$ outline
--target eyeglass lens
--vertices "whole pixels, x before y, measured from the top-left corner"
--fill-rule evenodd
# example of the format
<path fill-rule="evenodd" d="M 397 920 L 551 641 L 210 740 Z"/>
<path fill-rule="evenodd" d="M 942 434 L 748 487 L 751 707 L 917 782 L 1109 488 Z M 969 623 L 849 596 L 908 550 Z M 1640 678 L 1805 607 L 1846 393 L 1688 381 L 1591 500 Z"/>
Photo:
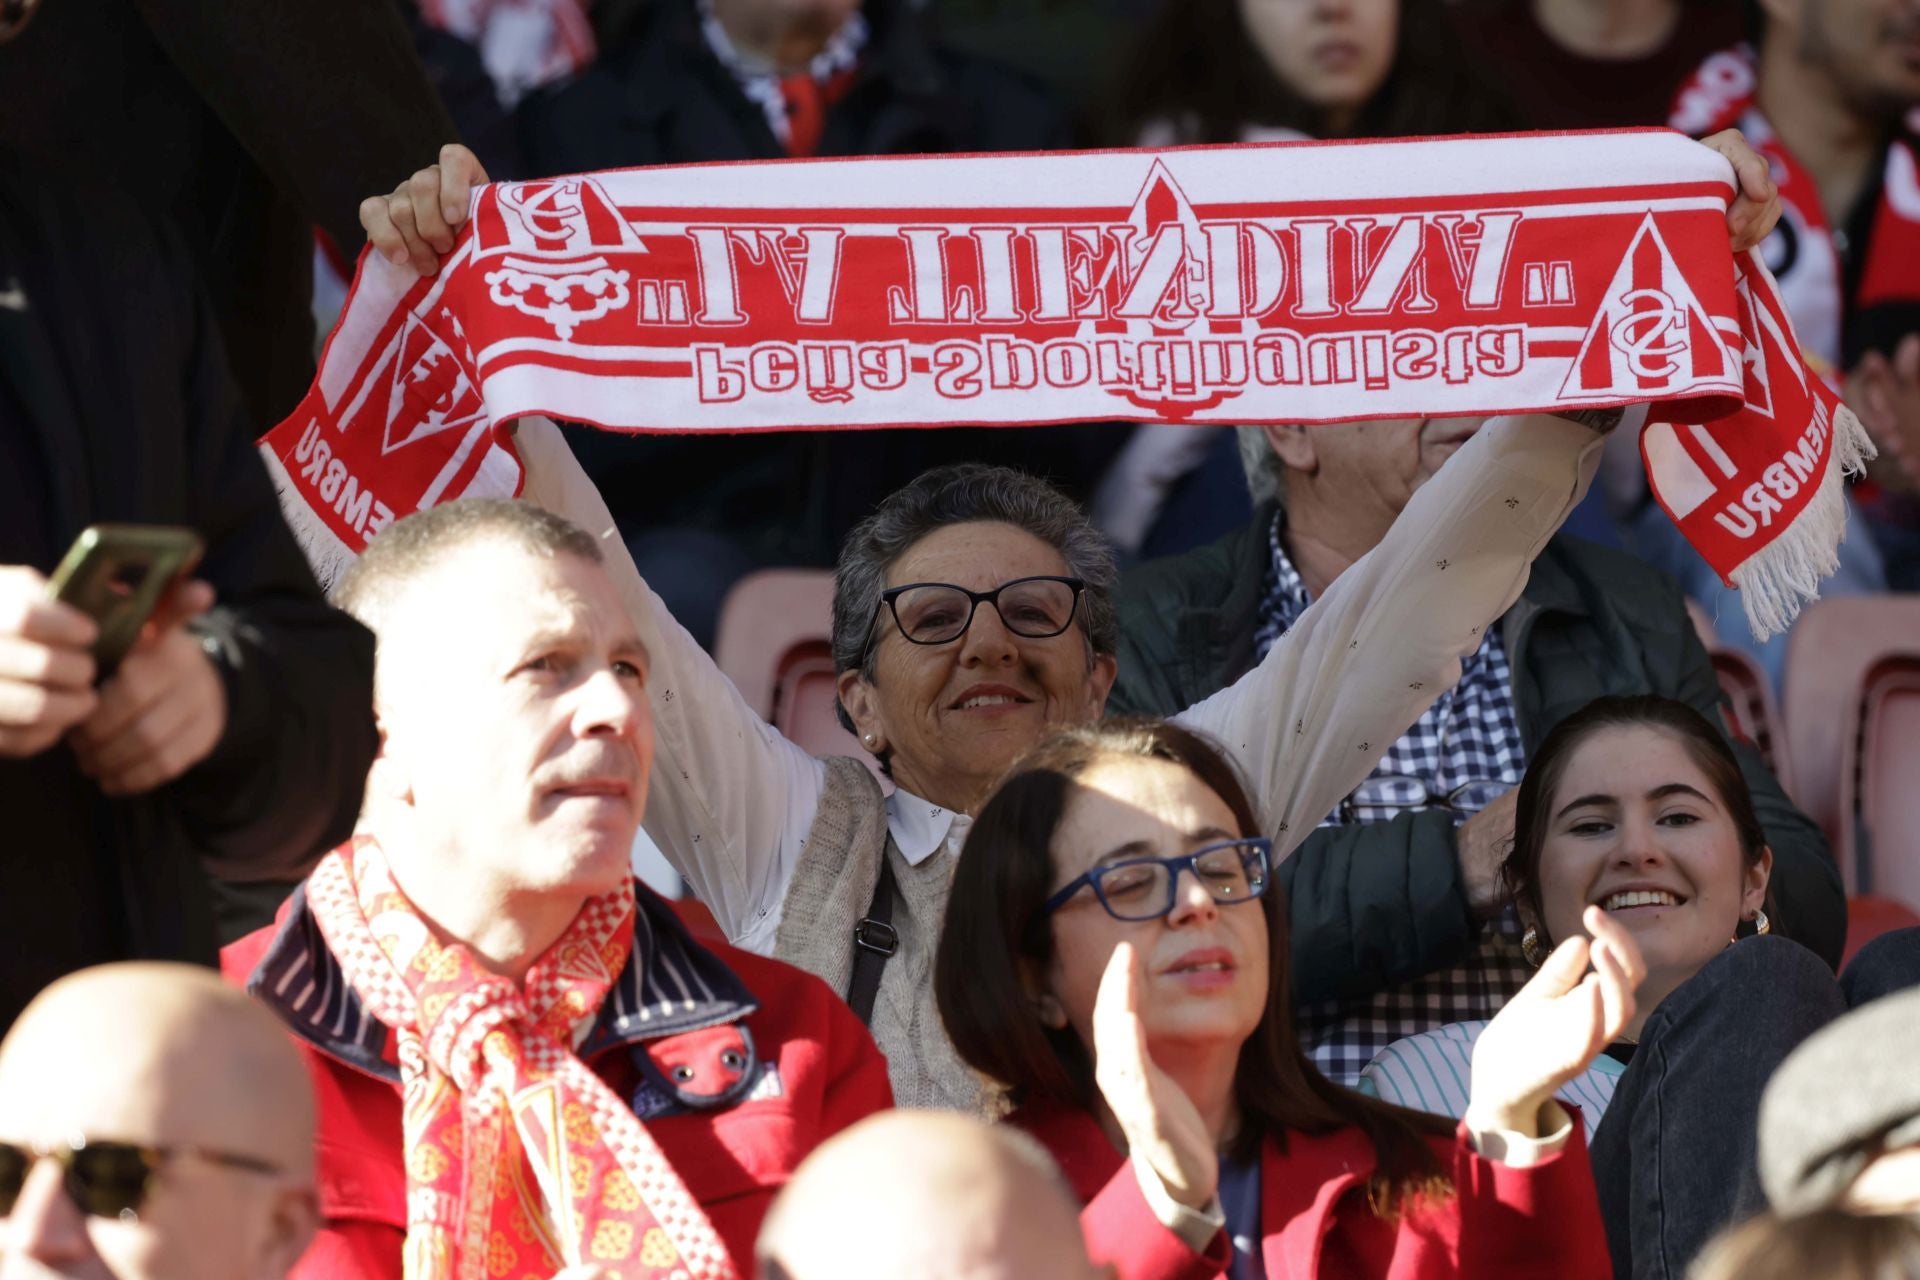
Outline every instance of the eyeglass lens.
<path fill-rule="evenodd" d="M 1030 638 L 1043 638 L 1063 633 L 1072 620 L 1075 604 L 1075 590 L 1065 582 L 1049 579 L 1027 579 L 1006 584 L 997 591 L 997 608 L 1004 623 L 1012 633 Z M 957 638 L 969 625 L 974 605 L 967 593 L 952 586 L 933 584 L 911 588 L 895 598 L 893 607 L 900 626 L 907 638 L 921 644 L 942 643 Z"/>
<path fill-rule="evenodd" d="M 138 1213 L 155 1170 L 151 1154 L 144 1148 L 118 1143 L 94 1143 L 78 1149 L 56 1151 L 52 1156 L 63 1164 L 63 1185 L 77 1207 L 90 1216 L 114 1218 Z M 9 1144 L 0 1144 L 0 1218 L 10 1216 L 23 1190 L 36 1158 L 31 1152 Z"/>
<path fill-rule="evenodd" d="M 1364 780 L 1349 797 L 1348 804 L 1355 815 L 1362 820 L 1387 819 L 1407 810 L 1436 806 L 1469 816 L 1480 811 L 1510 789 L 1510 784 L 1496 780 L 1470 780 L 1445 795 L 1434 794 L 1421 778 L 1397 775 L 1377 775 Z"/>
<path fill-rule="evenodd" d="M 1175 867 L 1156 859 L 1116 864 L 1101 874 L 1099 885 L 1109 911 L 1123 919 L 1146 919 L 1165 914 L 1173 900 Z M 1199 879 L 1217 903 L 1233 903 L 1256 896 L 1264 889 L 1265 872 L 1252 847 L 1228 844 L 1200 854 L 1196 864 Z"/>

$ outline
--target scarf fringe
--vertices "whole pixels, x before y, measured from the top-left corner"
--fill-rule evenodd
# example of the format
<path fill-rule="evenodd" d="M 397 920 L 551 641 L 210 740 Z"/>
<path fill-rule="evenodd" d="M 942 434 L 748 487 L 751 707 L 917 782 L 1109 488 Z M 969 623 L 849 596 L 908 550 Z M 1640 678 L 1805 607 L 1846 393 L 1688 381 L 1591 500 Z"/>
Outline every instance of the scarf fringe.
<path fill-rule="evenodd" d="M 271 478 L 285 521 L 324 594 L 331 595 L 333 589 L 357 558 L 358 553 L 344 543 L 329 529 L 289 474 L 279 457 L 269 445 L 262 443 L 257 447 Z"/>
<path fill-rule="evenodd" d="M 1833 456 L 1817 491 L 1797 520 L 1731 572 L 1730 578 L 1740 592 L 1743 608 L 1754 635 L 1762 641 L 1786 630 L 1804 605 L 1819 598 L 1819 582 L 1839 569 L 1838 546 L 1845 535 L 1847 517 L 1846 478 L 1860 473 L 1878 453 L 1862 422 L 1842 403 L 1835 411 L 1833 425 Z"/>

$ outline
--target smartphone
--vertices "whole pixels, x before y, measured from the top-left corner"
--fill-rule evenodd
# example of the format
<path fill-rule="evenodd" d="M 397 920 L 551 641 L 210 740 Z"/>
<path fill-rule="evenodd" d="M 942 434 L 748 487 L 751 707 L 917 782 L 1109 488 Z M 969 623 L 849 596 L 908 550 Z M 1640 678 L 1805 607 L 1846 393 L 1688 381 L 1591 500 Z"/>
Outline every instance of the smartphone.
<path fill-rule="evenodd" d="M 201 538 L 191 529 L 158 525 L 104 524 L 89 527 L 81 533 L 49 579 L 48 596 L 78 609 L 93 618 L 100 629 L 92 651 L 101 679 L 117 667 L 170 588 L 194 570 L 204 550 Z"/>

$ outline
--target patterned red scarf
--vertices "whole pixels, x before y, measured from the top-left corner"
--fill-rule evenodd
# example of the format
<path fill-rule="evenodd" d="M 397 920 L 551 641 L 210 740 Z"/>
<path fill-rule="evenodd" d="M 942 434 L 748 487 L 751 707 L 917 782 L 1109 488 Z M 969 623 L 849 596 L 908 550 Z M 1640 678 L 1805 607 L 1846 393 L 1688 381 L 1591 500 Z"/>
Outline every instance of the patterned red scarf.
<path fill-rule="evenodd" d="M 521 475 L 504 424 L 529 412 L 642 432 L 1111 421 L 1254 423 L 1531 412 L 1653 402 L 1654 422 L 1642 439 L 1653 489 L 1692 544 L 1742 592 L 1758 633 L 1776 631 L 1834 566 L 1845 514 L 1841 477 L 1872 449 L 1855 419 L 1806 367 L 1773 281 L 1754 253 L 1730 260 L 1724 221 L 1732 174 L 1720 157 L 1665 130 L 1610 133 L 1098 152 L 696 165 L 494 185 L 475 194 L 472 216 L 442 271 L 424 279 L 367 256 L 308 400 L 264 442 L 292 521 L 325 580 L 392 518 L 452 496 L 516 493 Z"/>
<path fill-rule="evenodd" d="M 384 854 L 370 838 L 359 837 L 326 856 L 307 882 L 308 902 L 332 952 L 370 1013 L 395 1032 L 403 1086 L 408 1218 L 403 1270 L 408 1280 L 547 1280 L 564 1266 L 639 1280 L 729 1280 L 735 1273 L 714 1230 L 639 1119 L 573 1052 L 630 955 L 636 907 L 632 885 L 588 901 L 566 932 L 534 963 L 521 986 L 484 970 L 465 946 L 440 942 L 394 881 Z"/>

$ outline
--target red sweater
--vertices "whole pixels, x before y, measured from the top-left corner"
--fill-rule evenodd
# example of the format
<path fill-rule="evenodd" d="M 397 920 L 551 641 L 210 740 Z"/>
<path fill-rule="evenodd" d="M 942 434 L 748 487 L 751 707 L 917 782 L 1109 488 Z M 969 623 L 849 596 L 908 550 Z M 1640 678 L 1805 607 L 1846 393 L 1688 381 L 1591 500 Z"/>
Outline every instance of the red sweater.
<path fill-rule="evenodd" d="M 1382 1221 L 1368 1208 L 1364 1185 L 1375 1164 L 1373 1148 L 1363 1132 L 1349 1127 L 1327 1135 L 1287 1134 L 1286 1150 L 1270 1139 L 1263 1148 L 1261 1171 L 1261 1253 L 1269 1280 L 1413 1280 L 1417 1278 L 1610 1280 L 1612 1269 L 1580 1124 L 1576 1116 L 1571 1141 L 1560 1153 L 1528 1169 L 1511 1168 L 1475 1154 L 1463 1125 L 1452 1141 L 1434 1139 L 1435 1150 L 1455 1181 L 1455 1196 L 1393 1221 Z M 1083 1202 L 1082 1227 L 1094 1261 L 1113 1263 L 1121 1280 L 1209 1280 L 1224 1275 L 1228 1246 L 1223 1231 L 1204 1255 L 1196 1254 L 1151 1214 L 1131 1166 L 1089 1114 L 1067 1108 L 1026 1108 L 1009 1118 L 1048 1148 Z"/>
<path fill-rule="evenodd" d="M 663 1016 L 647 976 L 630 968 L 584 1047 L 583 1058 L 621 1097 L 628 1098 L 729 1249 L 740 1275 L 752 1274 L 753 1241 L 773 1197 L 803 1158 L 829 1135 L 892 1103 L 884 1060 L 864 1026 L 823 982 L 785 964 L 722 945 L 703 945 L 684 933 L 664 903 L 644 891 L 636 956 L 672 953 L 674 1008 Z M 318 1100 L 318 1184 L 323 1229 L 290 1280 L 401 1280 L 406 1215 L 400 1089 L 390 1036 L 369 1018 L 367 1034 L 352 1036 L 358 1006 L 326 954 L 298 893 L 274 925 L 233 943 L 221 955 L 228 980 L 246 985 L 288 1023 L 311 1071 Z M 655 1029 L 662 1020 L 695 1029 L 663 1035 Z"/>

